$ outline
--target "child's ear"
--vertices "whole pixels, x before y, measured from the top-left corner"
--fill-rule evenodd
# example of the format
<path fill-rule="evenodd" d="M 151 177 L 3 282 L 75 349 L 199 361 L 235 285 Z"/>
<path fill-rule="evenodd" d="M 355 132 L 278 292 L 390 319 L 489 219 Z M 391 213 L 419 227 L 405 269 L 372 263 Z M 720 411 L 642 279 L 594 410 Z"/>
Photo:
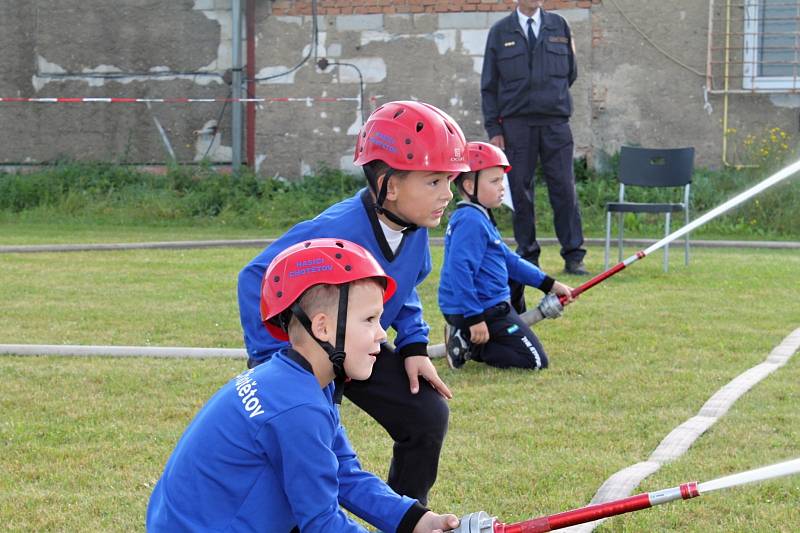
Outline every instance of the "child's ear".
<path fill-rule="evenodd" d="M 311 319 L 311 329 L 318 340 L 331 342 L 332 335 L 333 331 L 332 326 L 333 324 L 330 318 L 326 313 L 321 312 L 314 315 Z"/>
<path fill-rule="evenodd" d="M 464 179 L 461 183 L 462 187 L 468 195 L 473 195 L 474 193 L 474 189 L 475 181 L 472 179 Z"/>

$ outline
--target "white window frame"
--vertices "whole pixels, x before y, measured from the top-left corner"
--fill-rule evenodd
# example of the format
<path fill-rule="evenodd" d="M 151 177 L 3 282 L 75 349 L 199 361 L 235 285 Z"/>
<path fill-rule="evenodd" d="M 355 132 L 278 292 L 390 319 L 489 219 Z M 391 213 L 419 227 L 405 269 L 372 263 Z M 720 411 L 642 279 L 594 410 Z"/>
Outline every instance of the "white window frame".
<path fill-rule="evenodd" d="M 744 27 L 743 74 L 743 88 L 760 92 L 778 92 L 800 90 L 800 78 L 791 76 L 758 76 L 760 44 L 759 33 L 759 24 L 762 0 L 745 0 Z"/>

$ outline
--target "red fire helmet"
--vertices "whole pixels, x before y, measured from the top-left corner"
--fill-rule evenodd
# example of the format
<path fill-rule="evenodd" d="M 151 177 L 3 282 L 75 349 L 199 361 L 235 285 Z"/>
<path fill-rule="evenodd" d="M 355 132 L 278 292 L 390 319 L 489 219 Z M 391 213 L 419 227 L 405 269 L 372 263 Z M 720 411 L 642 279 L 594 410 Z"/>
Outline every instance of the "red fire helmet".
<path fill-rule="evenodd" d="M 358 135 L 353 162 L 360 167 L 374 160 L 380 160 L 396 170 L 410 171 L 425 170 L 435 172 L 460 172 L 469 171 L 466 154 L 466 140 L 460 127 L 451 117 L 439 109 L 426 103 L 410 101 L 394 101 L 381 106 L 370 115 Z"/>
<path fill-rule="evenodd" d="M 386 285 L 383 297 L 384 304 L 396 291 L 396 282 L 386 274 L 381 266 L 367 250 L 355 243 L 343 239 L 321 238 L 301 242 L 285 249 L 273 259 L 266 270 L 262 283 L 260 306 L 262 321 L 274 338 L 281 340 L 288 340 L 287 332 L 271 321 L 287 309 L 308 289 L 315 285 L 322 284 L 340 285 L 361 279 L 375 277 L 384 279 Z"/>
<path fill-rule="evenodd" d="M 509 162 L 505 153 L 498 147 L 485 142 L 474 141 L 467 143 L 468 159 L 470 171 L 476 172 L 488 168 L 497 166 L 502 167 L 506 173 L 511 169 Z"/>

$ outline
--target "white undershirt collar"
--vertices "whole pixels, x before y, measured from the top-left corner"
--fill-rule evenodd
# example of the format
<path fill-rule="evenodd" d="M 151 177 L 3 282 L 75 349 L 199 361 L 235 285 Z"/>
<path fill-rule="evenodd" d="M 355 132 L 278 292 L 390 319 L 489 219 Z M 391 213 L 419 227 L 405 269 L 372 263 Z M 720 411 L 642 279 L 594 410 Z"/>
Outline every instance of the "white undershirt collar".
<path fill-rule="evenodd" d="M 396 230 L 390 227 L 379 217 L 378 220 L 387 242 L 393 253 L 396 252 L 402 240 L 403 236 L 402 230 Z"/>

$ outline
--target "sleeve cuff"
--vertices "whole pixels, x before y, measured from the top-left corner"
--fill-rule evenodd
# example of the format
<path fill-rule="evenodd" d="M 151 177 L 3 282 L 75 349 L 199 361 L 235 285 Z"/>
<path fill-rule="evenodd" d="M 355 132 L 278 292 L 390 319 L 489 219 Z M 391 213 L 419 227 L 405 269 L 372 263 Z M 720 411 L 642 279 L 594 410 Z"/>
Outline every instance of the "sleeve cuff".
<path fill-rule="evenodd" d="M 472 316 L 464 316 L 463 323 L 464 327 L 471 327 L 471 326 L 485 321 L 485 316 L 484 311 L 480 313 Z"/>
<path fill-rule="evenodd" d="M 502 135 L 503 134 L 502 125 L 501 127 L 498 123 L 496 126 L 492 126 L 491 128 L 487 128 L 487 132 L 489 139 L 491 139 L 496 136 L 498 135 Z"/>
<path fill-rule="evenodd" d="M 428 355 L 426 343 L 412 343 L 397 349 L 396 352 L 399 355 L 404 359 L 410 356 L 418 356 L 422 355 L 426 356 Z"/>
<path fill-rule="evenodd" d="M 544 279 L 538 288 L 547 295 L 551 291 L 556 280 L 546 274 Z"/>
<path fill-rule="evenodd" d="M 415 501 L 405 514 L 397 528 L 397 533 L 412 533 L 416 525 L 424 514 L 428 512 L 429 510 L 416 501 Z"/>

